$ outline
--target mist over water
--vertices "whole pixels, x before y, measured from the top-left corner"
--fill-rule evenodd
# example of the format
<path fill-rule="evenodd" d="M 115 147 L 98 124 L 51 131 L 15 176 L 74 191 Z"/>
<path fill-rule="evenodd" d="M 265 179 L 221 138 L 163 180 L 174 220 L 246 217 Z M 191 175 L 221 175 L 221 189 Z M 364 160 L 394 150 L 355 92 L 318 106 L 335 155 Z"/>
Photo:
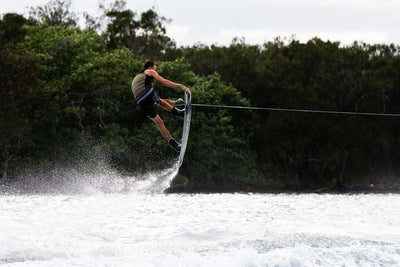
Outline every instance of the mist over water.
<path fill-rule="evenodd" d="M 47 194 L 84 194 L 107 193 L 161 193 L 168 188 L 171 182 L 178 172 L 178 167 L 176 163 L 174 166 L 163 170 L 151 172 L 135 176 L 123 176 L 113 169 L 104 167 L 100 170 L 83 172 L 79 170 L 60 168 L 62 169 L 54 169 L 44 175 L 36 177 L 23 176 L 21 180 L 5 185 L 0 185 L 0 193 L 7 194 L 24 193 Z"/>
<path fill-rule="evenodd" d="M 146 173 L 128 174 L 122 174 L 116 169 L 111 166 L 107 155 L 100 145 L 92 144 L 87 140 L 88 144 L 80 143 L 68 153 L 61 153 L 47 166 L 28 166 L 19 174 L 17 178 L 8 183 L 0 184 L 0 194 L 85 194 L 108 193 L 161 193 L 168 188 L 172 180 L 177 174 L 179 170 L 177 159 L 163 169 L 151 171 Z M 141 162 L 140 156 L 136 155 Z"/>

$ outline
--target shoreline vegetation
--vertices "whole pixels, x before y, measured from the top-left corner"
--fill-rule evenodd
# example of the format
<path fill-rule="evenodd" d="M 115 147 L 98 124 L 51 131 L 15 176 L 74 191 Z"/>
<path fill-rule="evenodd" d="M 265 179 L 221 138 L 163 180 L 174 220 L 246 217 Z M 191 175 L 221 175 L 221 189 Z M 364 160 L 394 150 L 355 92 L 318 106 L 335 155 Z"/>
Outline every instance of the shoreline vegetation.
<path fill-rule="evenodd" d="M 175 184 L 165 190 L 165 193 L 253 193 L 258 194 L 256 193 L 277 194 L 297 194 L 301 193 L 320 194 L 396 194 L 400 193 L 400 185 L 379 185 L 377 186 L 372 184 L 368 185 L 360 185 L 349 187 L 342 187 L 335 185 L 328 186 L 320 188 L 302 188 L 294 187 L 292 188 L 284 187 L 262 186 L 264 187 L 246 186 L 248 187 L 241 186 L 225 188 L 216 188 L 207 190 L 201 189 L 190 188 L 187 184 Z"/>
<path fill-rule="evenodd" d="M 103 15 L 95 18 L 85 14 L 86 28 L 78 27 L 78 16 L 70 11 L 71 0 L 54 0 L 43 6 L 31 8 L 29 16 L 11 13 L 0 15 L 0 94 L 0 183 L 4 187 L 22 179 L 35 179 L 35 174 L 44 177 L 60 166 L 65 170 L 88 170 L 99 167 L 99 162 L 118 171 L 122 177 L 161 169 L 172 165 L 177 155 L 169 148 L 152 123 L 141 115 L 134 102 L 130 86 L 133 76 L 141 69 L 145 59 L 156 60 L 160 75 L 191 87 L 193 103 L 212 105 L 245 106 L 291 109 L 400 114 L 400 46 L 395 44 L 369 44 L 358 42 L 345 46 L 333 41 L 324 41 L 316 37 L 304 43 L 294 39 L 285 40 L 280 37 L 260 45 L 248 45 L 244 39 L 235 38 L 229 46 L 221 46 L 196 44 L 190 47 L 177 47 L 166 31 L 169 20 L 152 9 L 140 14 L 125 8 L 125 1 L 116 1 L 108 7 L 100 6 Z M 179 173 L 168 192 L 400 192 L 400 118 L 331 114 L 308 114 L 292 112 L 223 109 L 193 106 L 191 132 L 184 162 Z M 181 133 L 181 122 L 158 109 L 172 135 L 178 137 Z M 162 97 L 181 98 L 181 91 L 157 85 L 156 89 Z"/>

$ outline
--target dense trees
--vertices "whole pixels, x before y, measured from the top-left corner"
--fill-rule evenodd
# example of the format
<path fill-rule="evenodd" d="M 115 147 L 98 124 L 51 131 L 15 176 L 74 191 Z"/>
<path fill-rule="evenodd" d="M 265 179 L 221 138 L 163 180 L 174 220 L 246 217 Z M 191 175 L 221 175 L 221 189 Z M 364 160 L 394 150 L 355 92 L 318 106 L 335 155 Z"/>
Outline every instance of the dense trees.
<path fill-rule="evenodd" d="M 199 45 L 178 49 L 166 33 L 167 19 L 160 16 L 152 9 L 139 15 L 125 8 L 125 2 L 119 0 L 108 8 L 102 8 L 104 15 L 96 19 L 86 15 L 87 29 L 78 28 L 77 16 L 68 10 L 72 1 L 55 0 L 42 7 L 33 8 L 29 19 L 17 14 L 4 14 L 0 20 L 0 115 L 0 158 L 2 179 L 16 179 L 21 168 L 49 168 L 55 162 L 68 160 L 68 164 L 75 164 L 81 160 L 79 150 L 90 150 L 92 145 L 100 146 L 108 161 L 123 173 L 138 173 L 167 167 L 176 156 L 150 122 L 146 121 L 136 109 L 130 87 L 132 76 L 141 69 L 145 57 L 158 60 L 159 73 L 172 80 L 188 85 L 192 90 L 195 103 L 385 113 L 400 113 L 400 66 L 399 47 L 394 45 L 372 45 L 357 43 L 344 47 L 336 42 L 325 41 L 315 38 L 305 43 L 294 40 L 284 42 L 278 38 L 261 46 L 246 44 L 242 39 L 234 39 L 231 45 L 222 47 Z M 336 186 L 345 188 L 373 184 L 396 185 L 400 172 L 399 118 L 273 112 L 193 107 L 191 136 L 184 164 L 174 184 L 185 184 L 184 190 L 232 190 L 305 189 Z M 179 136 L 181 122 L 159 110 L 161 115 L 174 136 Z M 160 96 L 175 98 L 183 96 L 181 91 L 157 85 Z"/>
<path fill-rule="evenodd" d="M 228 47 L 195 47 L 183 50 L 182 54 L 189 61 L 196 72 L 206 75 L 214 71 L 221 73 L 222 79 L 230 82 L 251 100 L 252 105 L 270 107 L 327 110 L 387 113 L 399 113 L 400 68 L 399 47 L 392 45 L 371 45 L 356 43 L 347 47 L 340 47 L 339 43 L 325 42 L 317 38 L 304 43 L 293 40 L 286 44 L 279 39 L 265 44 L 261 47 L 247 45 L 236 40 Z M 396 182 L 398 175 L 398 133 L 400 122 L 397 118 L 322 115 L 294 113 L 264 113 L 257 113 L 256 144 L 252 149 L 257 155 L 258 178 L 262 177 L 263 182 L 280 178 L 281 183 L 292 188 L 320 187 L 334 185 L 347 187 L 356 184 L 378 184 L 386 179 Z M 213 71 L 204 66 L 214 66 Z"/>
<path fill-rule="evenodd" d="M 105 35 L 108 48 L 112 50 L 117 48 L 124 47 L 134 50 L 137 55 L 152 58 L 160 58 L 163 53 L 167 49 L 175 48 L 175 44 L 166 34 L 166 27 L 163 25 L 169 21 L 164 17 L 160 16 L 152 9 L 142 13 L 138 19 L 136 14 L 130 10 L 125 10 L 125 1 L 117 1 L 116 4 L 104 12 L 106 16 L 110 21 L 104 34 Z"/>

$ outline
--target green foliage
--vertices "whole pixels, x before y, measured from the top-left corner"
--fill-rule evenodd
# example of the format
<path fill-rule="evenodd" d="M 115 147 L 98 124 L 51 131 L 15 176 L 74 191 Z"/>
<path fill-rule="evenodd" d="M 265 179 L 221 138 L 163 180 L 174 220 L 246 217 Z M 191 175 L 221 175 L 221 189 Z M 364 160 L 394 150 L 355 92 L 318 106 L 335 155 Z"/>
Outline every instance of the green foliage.
<path fill-rule="evenodd" d="M 164 24 L 169 22 L 166 18 L 158 15 L 153 8 L 149 10 L 141 14 L 140 23 L 141 33 L 137 36 L 136 41 L 136 50 L 139 55 L 144 55 L 150 58 L 157 58 L 161 57 L 164 51 L 175 47 L 175 43 L 166 34 L 166 30 Z"/>
<path fill-rule="evenodd" d="M 260 46 L 247 45 L 242 39 L 234 39 L 232 43 L 229 47 L 220 47 L 212 45 L 211 47 L 201 45 L 188 48 L 183 50 L 182 55 L 189 63 L 192 69 L 196 74 L 203 75 L 208 75 L 213 74 L 216 70 L 220 75 L 223 80 L 233 84 L 246 96 L 249 96 L 252 87 L 256 77 L 256 69 L 258 62 L 259 55 L 261 51 Z M 171 50 L 169 53 L 173 53 Z"/>
<path fill-rule="evenodd" d="M 0 46 L 10 45 L 14 45 L 22 41 L 26 33 L 26 31 L 23 26 L 27 23 L 27 20 L 21 15 L 13 13 L 9 13 L 4 15 L 2 19 L 0 19 Z"/>
<path fill-rule="evenodd" d="M 399 83 L 399 47 L 392 45 L 369 45 L 356 43 L 347 47 L 340 47 L 340 43 L 324 42 L 316 37 L 304 44 L 292 39 L 287 45 L 278 38 L 273 42 L 265 43 L 262 49 L 242 43 L 233 42 L 230 47 L 196 47 L 183 49 L 180 53 L 186 57 L 196 72 L 206 74 L 215 71 L 222 73 L 221 77 L 248 96 L 253 106 L 366 112 L 399 113 L 398 93 Z M 353 185 L 375 183 L 379 183 L 380 176 L 399 175 L 397 151 L 398 147 L 397 137 L 399 122 L 393 119 L 287 113 L 265 112 L 257 115 L 255 139 L 257 144 L 252 151 L 257 154 L 257 170 L 259 170 L 260 185 L 273 183 L 280 184 L 293 188 L 311 188 L 334 185 L 347 187 Z M 235 66 L 233 59 L 237 62 L 245 62 Z M 247 63 L 240 56 L 248 59 Z M 276 182 L 277 177 L 283 182 Z"/>
<path fill-rule="evenodd" d="M 1 95 L 0 102 L 0 159 L 2 166 L 2 177 L 6 180 L 9 164 L 17 162 L 24 154 L 26 147 L 29 146 L 34 138 L 32 131 L 33 125 L 36 119 L 35 106 L 35 100 L 36 94 L 35 89 L 38 72 L 38 67 L 37 60 L 34 54 L 30 52 L 22 45 L 17 45 L 14 47 L 11 46 L 0 50 L 0 82 L 0 90 Z"/>
<path fill-rule="evenodd" d="M 175 47 L 175 43 L 166 35 L 166 29 L 164 25 L 170 21 L 164 17 L 160 16 L 152 9 L 146 11 L 140 14 L 140 18 L 137 18 L 137 14 L 128 9 L 125 9 L 126 1 L 116 1 L 112 7 L 105 11 L 105 15 L 109 20 L 106 30 L 104 34 L 108 49 L 115 49 L 121 47 L 125 47 L 131 49 L 135 54 L 151 58 L 160 58 L 167 49 L 171 49 Z"/>
<path fill-rule="evenodd" d="M 218 188 L 223 188 L 227 189 L 232 188 L 246 184 L 251 184 L 256 177 L 255 159 L 250 147 L 250 141 L 253 137 L 254 121 L 253 117 L 251 113 L 238 115 L 234 112 L 227 110 L 212 109 L 210 110 L 204 110 L 194 107 L 192 117 L 191 134 L 184 167 L 182 172 L 190 182 L 191 187 L 204 190 L 212 190 Z M 206 77 L 196 77 L 192 88 L 193 96 L 192 100 L 196 103 L 220 104 L 233 105 L 249 105 L 248 101 L 244 99 L 236 89 L 221 82 L 218 74 L 214 74 Z M 245 126 L 242 121 L 246 121 Z"/>
<path fill-rule="evenodd" d="M 107 26 L 106 36 L 107 44 L 109 49 L 115 49 L 118 47 L 126 47 L 132 49 L 135 47 L 135 42 L 136 32 L 140 26 L 139 22 L 134 20 L 136 14 L 129 10 L 124 10 L 120 11 L 116 10 L 111 10 L 106 13 L 107 17 L 111 18 L 112 20 Z"/>

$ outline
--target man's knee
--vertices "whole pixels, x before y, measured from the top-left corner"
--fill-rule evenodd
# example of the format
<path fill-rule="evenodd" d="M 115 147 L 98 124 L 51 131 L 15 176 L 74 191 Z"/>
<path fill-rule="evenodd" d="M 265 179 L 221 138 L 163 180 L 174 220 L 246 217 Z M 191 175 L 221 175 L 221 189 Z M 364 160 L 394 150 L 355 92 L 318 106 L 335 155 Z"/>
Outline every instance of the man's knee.
<path fill-rule="evenodd" d="M 162 125 L 164 124 L 163 120 L 161 118 L 158 114 L 156 117 L 150 119 L 157 125 L 157 126 Z"/>
<path fill-rule="evenodd" d="M 164 99 L 160 99 L 159 105 L 165 109 L 165 110 L 170 111 L 172 110 L 173 106 L 170 104 L 172 103 L 170 103 Z"/>

